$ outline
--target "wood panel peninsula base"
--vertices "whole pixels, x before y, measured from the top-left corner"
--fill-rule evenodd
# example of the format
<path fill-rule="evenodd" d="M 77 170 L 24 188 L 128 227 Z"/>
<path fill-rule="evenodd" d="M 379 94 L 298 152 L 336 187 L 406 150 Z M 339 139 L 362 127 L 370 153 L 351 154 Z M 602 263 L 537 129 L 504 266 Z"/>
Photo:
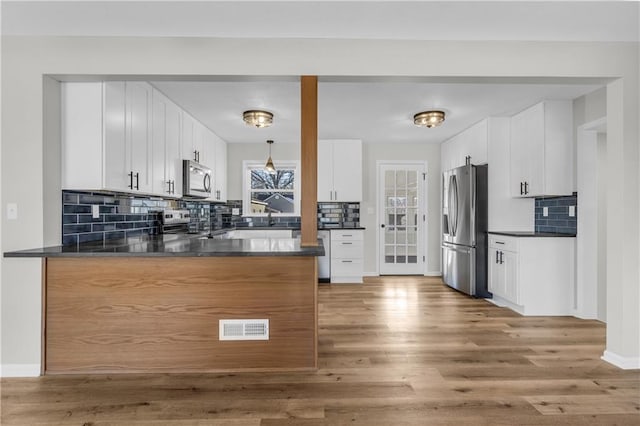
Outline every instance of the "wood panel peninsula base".
<path fill-rule="evenodd" d="M 45 374 L 94 373 L 185 372 L 308 370 L 317 369 L 317 262 L 314 256 L 259 256 L 236 257 L 45 257 L 45 289 L 44 370 Z M 269 341 L 219 341 L 219 323 L 220 319 L 269 319 Z"/>

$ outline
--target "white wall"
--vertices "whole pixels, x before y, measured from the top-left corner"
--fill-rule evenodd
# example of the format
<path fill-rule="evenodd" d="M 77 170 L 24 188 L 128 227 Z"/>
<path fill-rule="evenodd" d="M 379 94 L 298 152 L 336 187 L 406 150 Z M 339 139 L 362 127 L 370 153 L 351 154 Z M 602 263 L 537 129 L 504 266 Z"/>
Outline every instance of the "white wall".
<path fill-rule="evenodd" d="M 608 286 L 607 359 L 620 365 L 640 363 L 639 270 L 640 249 L 638 171 L 639 167 L 638 136 L 638 43 L 421 41 L 298 39 L 253 39 L 89 37 L 2 37 L 2 204 L 1 251 L 43 246 L 45 232 L 44 173 L 43 142 L 43 74 L 192 75 L 261 75 L 430 76 L 550 78 L 554 81 L 573 77 L 582 78 L 614 79 L 608 86 L 606 102 L 608 123 L 607 156 L 609 206 L 607 213 L 607 278 Z M 2 258 L 2 352 L 3 374 L 19 371 L 23 365 L 40 365 L 40 287 L 41 265 L 39 260 Z M 18 202 L 19 220 L 8 222 L 4 214 L 7 202 Z M 28 175 L 23 173 L 26 158 L 33 167 Z"/>
<path fill-rule="evenodd" d="M 597 169 L 600 173 L 597 182 L 597 196 L 599 201 L 597 209 L 597 218 L 598 216 L 597 228 L 598 232 L 597 239 L 599 243 L 597 249 L 597 266 L 598 270 L 597 283 L 597 295 L 598 299 L 597 310 L 597 319 L 606 323 L 606 309 L 607 287 L 606 283 L 607 277 L 607 252 L 606 248 L 607 234 L 607 211 L 606 194 L 607 190 L 606 173 L 607 160 L 606 133 L 599 133 L 597 143 Z"/>
<path fill-rule="evenodd" d="M 227 197 L 230 200 L 243 200 L 243 189 L 242 162 L 245 160 L 262 160 L 266 163 L 268 156 L 269 150 L 265 139 L 265 143 L 229 143 L 227 146 Z M 272 158 L 277 168 L 278 161 L 287 160 L 300 160 L 300 144 L 280 143 L 275 142 L 272 146 Z"/>

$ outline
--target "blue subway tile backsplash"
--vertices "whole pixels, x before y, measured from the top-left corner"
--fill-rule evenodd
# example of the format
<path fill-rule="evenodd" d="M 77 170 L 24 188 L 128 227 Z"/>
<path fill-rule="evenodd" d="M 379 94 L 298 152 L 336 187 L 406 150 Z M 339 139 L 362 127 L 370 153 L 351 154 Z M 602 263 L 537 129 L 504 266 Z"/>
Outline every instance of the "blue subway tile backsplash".
<path fill-rule="evenodd" d="M 192 220 L 188 225 L 188 232 L 206 232 L 219 229 L 254 226 L 264 226 L 268 224 L 268 218 L 264 216 L 247 217 L 242 215 L 242 200 L 230 200 L 224 204 L 216 204 L 195 200 L 166 200 L 158 198 L 140 197 L 123 194 L 107 194 L 71 191 L 62 191 L 63 206 L 62 225 L 62 245 L 69 245 L 87 242 L 97 242 L 143 235 L 153 235 L 162 233 L 161 213 L 167 208 L 174 209 L 188 209 Z M 334 203 L 318 203 L 318 228 L 345 227 L 359 227 L 359 203 Z M 299 228 L 301 223 L 299 216 L 280 217 L 276 216 L 271 219 L 278 226 L 285 226 Z M 92 212 L 92 205 L 99 205 L 99 217 L 94 219 Z M 233 215 L 233 208 L 237 208 L 240 214 Z"/>
<path fill-rule="evenodd" d="M 570 196 L 542 198 L 536 198 L 535 203 L 535 232 L 549 232 L 575 235 L 577 232 L 577 193 Z M 569 216 L 569 206 L 575 206 L 575 216 Z M 544 206 L 548 208 L 548 217 L 543 215 Z"/>

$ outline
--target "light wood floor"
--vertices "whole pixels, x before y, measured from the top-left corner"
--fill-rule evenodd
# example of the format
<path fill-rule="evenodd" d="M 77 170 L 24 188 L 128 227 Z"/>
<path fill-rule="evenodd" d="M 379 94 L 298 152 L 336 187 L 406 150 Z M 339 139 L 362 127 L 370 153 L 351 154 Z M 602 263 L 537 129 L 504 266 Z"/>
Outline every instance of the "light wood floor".
<path fill-rule="evenodd" d="M 481 300 L 473 300 L 443 286 L 439 278 L 387 277 L 366 280 L 364 285 L 324 285 L 320 287 L 319 371 L 311 373 L 168 375 L 52 376 L 30 379 L 2 379 L 2 425 L 20 424 L 109 425 L 408 425 L 640 425 L 640 371 L 623 371 L 600 360 L 605 340 L 605 327 L 601 323 L 566 317 L 524 317 Z"/>

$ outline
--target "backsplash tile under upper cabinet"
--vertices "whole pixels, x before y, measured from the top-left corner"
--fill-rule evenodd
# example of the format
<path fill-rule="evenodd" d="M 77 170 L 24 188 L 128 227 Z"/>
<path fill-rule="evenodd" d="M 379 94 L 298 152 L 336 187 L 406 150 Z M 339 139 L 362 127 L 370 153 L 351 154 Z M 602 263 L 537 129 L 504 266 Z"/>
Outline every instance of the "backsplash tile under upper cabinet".
<path fill-rule="evenodd" d="M 535 203 L 535 232 L 552 232 L 566 234 L 577 234 L 577 195 L 575 192 L 572 196 L 541 198 L 536 198 Z M 575 206 L 575 216 L 569 216 L 569 206 Z M 548 217 L 543 216 L 543 211 L 544 207 L 548 207 Z"/>

